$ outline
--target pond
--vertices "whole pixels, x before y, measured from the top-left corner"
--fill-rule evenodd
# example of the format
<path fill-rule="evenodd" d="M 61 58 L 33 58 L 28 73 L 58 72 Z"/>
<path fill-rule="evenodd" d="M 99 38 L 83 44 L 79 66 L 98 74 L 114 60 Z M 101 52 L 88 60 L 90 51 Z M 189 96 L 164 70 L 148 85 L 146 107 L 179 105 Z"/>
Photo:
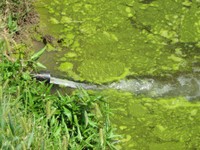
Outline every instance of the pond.
<path fill-rule="evenodd" d="M 39 0 L 35 3 L 35 7 L 40 16 L 40 23 L 38 29 L 43 38 L 43 42 L 47 45 L 47 53 L 40 59 L 53 75 L 59 77 L 85 83 L 98 85 L 115 86 L 120 83 L 121 88 L 107 88 L 104 90 L 94 91 L 106 96 L 113 112 L 112 122 L 117 129 L 117 133 L 121 134 L 122 138 L 118 145 L 118 149 L 148 149 L 152 150 L 161 149 L 196 149 L 200 148 L 198 134 L 200 134 L 199 125 L 199 117 L 200 109 L 198 101 L 199 99 L 200 80 L 199 82 L 200 62 L 200 1 L 198 0 L 191 1 L 187 0 L 170 0 L 166 1 L 160 0 L 115 0 L 111 1 L 101 0 L 85 0 L 81 1 L 71 0 Z M 156 81 L 157 88 L 152 92 L 133 92 L 130 90 L 136 88 L 135 79 Z M 158 89 L 172 85 L 174 94 L 158 94 L 164 91 Z M 181 88 L 175 82 L 189 76 L 191 79 L 185 80 Z M 191 102 L 186 99 L 188 95 L 195 96 L 195 101 Z M 187 93 L 190 88 L 191 92 Z"/>

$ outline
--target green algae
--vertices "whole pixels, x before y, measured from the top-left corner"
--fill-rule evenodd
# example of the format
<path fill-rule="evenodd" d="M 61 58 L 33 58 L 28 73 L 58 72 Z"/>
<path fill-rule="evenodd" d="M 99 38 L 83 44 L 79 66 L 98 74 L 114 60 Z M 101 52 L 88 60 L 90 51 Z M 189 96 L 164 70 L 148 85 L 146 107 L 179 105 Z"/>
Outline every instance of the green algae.
<path fill-rule="evenodd" d="M 189 43 L 198 43 L 200 39 L 200 25 L 199 21 L 200 17 L 198 7 L 200 5 L 199 1 L 186 1 L 174 0 L 164 1 L 160 0 L 154 1 L 141 1 L 137 0 L 133 1 L 125 0 L 107 2 L 103 0 L 96 2 L 98 1 L 90 0 L 87 4 L 85 1 L 76 3 L 72 1 L 64 1 L 60 2 L 54 1 L 45 1 L 41 0 L 36 3 L 36 7 L 41 17 L 40 28 L 44 29 L 43 33 L 47 32 L 59 40 L 62 40 L 61 45 L 69 50 L 65 52 L 66 56 L 70 53 L 74 53 L 76 55 L 77 59 L 70 57 L 66 60 L 74 64 L 73 72 L 69 73 L 69 76 L 75 79 L 74 75 L 79 78 L 90 82 L 101 83 L 110 82 L 119 79 L 121 79 L 128 75 L 140 76 L 147 75 L 164 75 L 187 71 L 192 71 L 191 66 L 193 62 L 188 55 L 191 55 L 187 47 L 183 46 L 182 42 L 186 45 Z M 113 69 L 113 73 L 109 72 L 107 67 L 110 65 L 108 62 L 112 62 L 110 67 L 109 68 L 113 67 L 112 64 L 125 64 L 125 66 L 120 65 L 116 65 Z M 122 68 L 120 73 L 116 73 L 116 70 L 120 70 L 121 66 Z M 179 51 L 177 54 L 177 49 L 181 49 L 181 56 Z M 193 56 L 198 55 L 198 52 L 194 52 Z M 44 16 L 48 15 L 52 16 L 49 18 Z"/>
<path fill-rule="evenodd" d="M 80 72 L 80 76 L 87 81 L 95 82 L 97 83 L 110 82 L 114 80 L 118 80 L 125 77 L 129 74 L 129 69 L 124 67 L 126 65 L 120 62 L 116 62 L 104 61 L 105 62 L 97 61 L 98 60 L 94 61 L 88 60 L 81 64 L 78 68 L 78 72 Z"/>
<path fill-rule="evenodd" d="M 75 80 L 86 81 L 100 84 L 122 79 L 129 75 L 138 76 L 164 76 L 171 74 L 185 72 L 190 72 L 195 69 L 199 70 L 198 65 L 200 61 L 199 53 L 200 29 L 200 12 L 199 8 L 200 4 L 199 0 L 190 1 L 188 0 L 170 0 L 166 1 L 158 0 L 131 0 L 109 1 L 101 0 L 97 1 L 93 0 L 77 2 L 70 0 L 65 0 L 61 1 L 55 0 L 41 0 L 36 3 L 36 8 L 40 15 L 40 27 L 44 35 L 48 33 L 61 42 L 62 52 L 55 56 L 55 61 L 59 60 L 57 69 L 64 73 L 69 77 Z M 188 102 L 183 97 L 154 99 L 150 98 L 133 96 L 132 94 L 115 91 L 104 91 L 100 93 L 109 98 L 108 99 L 110 106 L 113 110 L 112 122 L 116 127 L 119 134 L 124 135 L 119 140 L 118 149 L 142 149 L 146 150 L 165 149 L 186 149 L 199 149 L 199 136 L 200 132 L 199 123 L 200 104 Z M 194 64 L 198 64 L 193 69 Z"/>
<path fill-rule="evenodd" d="M 198 65 L 200 61 L 199 53 L 200 33 L 200 12 L 199 8 L 200 4 L 199 0 L 190 1 L 188 0 L 170 0 L 166 1 L 158 0 L 123 0 L 117 1 L 93 0 L 77 2 L 70 0 L 65 0 L 61 1 L 55 0 L 38 0 L 36 7 L 41 17 L 40 27 L 44 35 L 48 33 L 61 42 L 62 52 L 55 55 L 55 61 L 59 60 L 57 70 L 60 70 L 62 75 L 66 73 L 66 76 L 77 80 L 91 82 L 100 84 L 122 79 L 128 76 L 164 76 L 171 74 L 186 72 L 191 72 L 194 70 L 200 70 Z M 119 140 L 118 149 L 142 149 L 146 150 L 165 149 L 186 149 L 199 149 L 199 122 L 200 104 L 188 102 L 183 97 L 154 99 L 150 98 L 133 96 L 132 94 L 115 91 L 104 91 L 100 93 L 109 98 L 108 99 L 110 106 L 113 110 L 112 122 L 116 127 L 119 134 L 124 135 Z"/>
<path fill-rule="evenodd" d="M 199 127 L 200 120 L 198 116 L 200 112 L 200 102 L 195 103 L 189 102 L 182 97 L 163 99 L 161 98 L 156 100 L 154 99 L 142 97 L 136 97 L 129 93 L 125 93 L 116 91 L 104 91 L 100 93 L 107 97 L 108 100 L 114 114 L 111 118 L 112 125 L 113 123 L 117 129 L 117 132 L 123 136 L 119 141 L 120 143 L 118 148 L 123 150 L 138 149 L 149 150 L 166 149 L 179 149 L 183 150 L 194 149 L 199 149 L 199 136 L 200 132 Z"/>
<path fill-rule="evenodd" d="M 59 70 L 64 72 L 68 72 L 67 71 L 72 69 L 73 68 L 73 64 L 68 62 L 63 62 L 65 63 L 61 63 L 59 67 Z"/>
<path fill-rule="evenodd" d="M 77 54 L 72 52 L 69 52 L 64 56 L 69 58 L 73 58 L 77 57 Z"/>

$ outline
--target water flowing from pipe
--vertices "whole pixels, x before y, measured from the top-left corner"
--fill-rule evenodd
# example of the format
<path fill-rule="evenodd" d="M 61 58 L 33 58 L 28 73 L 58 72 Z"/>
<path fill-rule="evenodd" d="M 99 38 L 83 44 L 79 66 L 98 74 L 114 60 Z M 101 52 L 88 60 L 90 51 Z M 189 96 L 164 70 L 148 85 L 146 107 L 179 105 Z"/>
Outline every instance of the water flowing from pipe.
<path fill-rule="evenodd" d="M 82 83 L 72 81 L 53 77 L 50 78 L 50 83 L 64 86 L 72 88 L 76 88 L 80 87 L 84 89 L 98 90 L 109 89 L 114 89 L 122 91 L 130 92 L 134 94 L 138 95 L 142 94 L 151 97 L 160 97 L 169 96 L 167 97 L 183 96 L 187 98 L 189 100 L 195 99 L 200 97 L 200 77 L 199 75 L 195 75 L 189 74 L 191 75 L 181 75 L 177 77 L 174 79 L 169 80 L 148 78 L 138 79 L 128 79 L 120 80 L 119 82 L 115 82 L 107 85 L 98 85 Z"/>

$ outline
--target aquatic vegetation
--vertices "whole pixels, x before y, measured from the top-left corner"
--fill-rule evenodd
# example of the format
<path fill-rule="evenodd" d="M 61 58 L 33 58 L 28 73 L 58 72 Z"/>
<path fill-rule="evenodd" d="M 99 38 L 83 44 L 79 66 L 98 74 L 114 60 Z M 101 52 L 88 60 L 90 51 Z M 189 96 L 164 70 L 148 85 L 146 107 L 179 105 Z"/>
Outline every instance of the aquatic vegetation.
<path fill-rule="evenodd" d="M 61 63 L 60 67 L 59 65 L 59 70 L 64 71 L 62 72 L 67 72 L 67 71 L 72 69 L 73 68 L 73 64 L 68 62 L 64 62 L 66 63 Z"/>
<path fill-rule="evenodd" d="M 118 149 L 128 149 L 126 150 L 135 149 L 152 149 L 150 150 L 159 149 L 197 149 L 200 147 L 198 134 L 200 134 L 199 127 L 200 118 L 198 117 L 200 112 L 200 102 L 189 102 L 185 99 L 181 97 L 173 98 L 160 98 L 158 99 L 146 98 L 142 96 L 138 97 L 134 96 L 130 93 L 115 91 L 102 91 L 101 94 L 107 97 L 110 102 L 110 106 L 114 115 L 111 118 L 111 122 L 117 127 L 117 131 L 124 137 L 121 139 L 119 139 L 119 144 Z"/>
<path fill-rule="evenodd" d="M 97 83 L 110 82 L 114 80 L 118 80 L 125 77 L 129 74 L 129 69 L 124 67 L 126 65 L 120 62 L 113 62 L 107 61 L 102 62 L 100 61 L 88 60 L 81 64 L 78 68 L 78 72 L 80 72 L 80 76 L 87 81 L 95 82 Z"/>
<path fill-rule="evenodd" d="M 103 83 L 121 79 L 128 75 L 140 76 L 147 75 L 165 76 L 166 74 L 170 74 L 187 71 L 192 71 L 193 56 L 198 54 L 196 48 L 200 39 L 200 35 L 199 10 L 197 9 L 199 5 L 198 1 L 188 2 L 190 1 L 177 1 L 171 0 L 164 2 L 162 0 L 152 1 L 142 1 L 138 0 L 132 1 L 119 1 L 105 2 L 104 0 L 97 2 L 93 0 L 88 3 L 83 2 L 75 3 L 70 1 L 54 2 L 39 0 L 35 5 L 40 15 L 41 21 L 40 28 L 44 30 L 44 34 L 48 32 L 58 39 L 62 39 L 61 46 L 67 48 L 66 55 L 72 53 L 76 54 L 76 60 L 72 57 L 66 60 L 73 64 L 72 72 L 66 75 L 71 78 L 89 81 L 90 82 Z M 116 70 L 120 70 L 121 67 L 121 73 L 115 73 Z M 52 18 L 45 17 L 48 13 Z M 92 71 L 88 73 L 89 70 L 95 70 L 96 74 Z M 56 60 L 61 56 L 58 53 Z M 116 64 L 114 68 L 111 64 Z M 111 69 L 109 74 L 108 67 Z M 179 51 L 177 54 L 177 48 Z M 112 62 L 110 65 L 108 62 Z"/>
<path fill-rule="evenodd" d="M 102 0 L 98 1 L 94 0 L 77 2 L 66 0 L 62 1 L 38 0 L 35 5 L 40 17 L 41 21 L 39 26 L 44 34 L 48 33 L 55 37 L 64 51 L 57 53 L 55 60 L 60 66 L 60 74 L 64 75 L 75 80 L 85 81 L 100 84 L 122 79 L 128 76 L 128 78 L 146 76 L 163 77 L 186 72 L 199 72 L 199 67 L 200 29 L 199 0 L 190 1 L 186 0 L 170 0 L 166 1 L 160 0 L 124 0 L 108 1 Z M 119 142 L 118 149 L 148 149 L 152 150 L 159 149 L 197 149 L 200 147 L 199 142 L 199 102 L 189 102 L 183 97 L 162 98 L 156 99 L 133 95 L 130 93 L 106 90 L 99 93 L 108 97 L 113 113 L 111 120 L 117 127 L 117 132 L 123 135 L 123 138 L 119 138 L 117 142 Z M 45 15 L 51 15 L 50 19 Z"/>

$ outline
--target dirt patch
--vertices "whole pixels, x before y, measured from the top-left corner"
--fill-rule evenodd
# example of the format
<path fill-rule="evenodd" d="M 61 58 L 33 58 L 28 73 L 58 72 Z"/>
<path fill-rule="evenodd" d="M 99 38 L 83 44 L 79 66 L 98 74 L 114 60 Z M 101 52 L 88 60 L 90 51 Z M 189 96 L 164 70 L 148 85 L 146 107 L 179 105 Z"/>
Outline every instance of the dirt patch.
<path fill-rule="evenodd" d="M 14 36 L 14 38 L 17 42 L 22 41 L 23 41 L 27 40 L 31 38 L 30 33 L 31 31 L 32 33 L 35 29 L 33 28 L 37 28 L 36 27 L 39 22 L 39 15 L 33 10 L 32 10 L 26 14 L 26 17 L 24 17 L 20 18 L 17 22 L 19 30 L 18 30 Z"/>
<path fill-rule="evenodd" d="M 44 47 L 43 38 L 42 33 L 38 30 L 39 26 L 40 18 L 38 14 L 34 9 L 35 8 L 31 8 L 29 12 L 28 12 L 22 17 L 17 20 L 18 30 L 14 35 L 13 37 L 14 41 L 15 41 L 19 44 L 25 45 L 26 49 L 24 53 L 26 56 L 26 54 L 30 55 L 30 50 L 33 54 L 34 51 L 37 51 L 43 47 Z M 37 35 L 37 39 L 36 41 L 36 37 Z M 28 6 L 31 7 L 33 6 Z"/>
<path fill-rule="evenodd" d="M 18 42 L 19 43 L 23 43 L 27 45 L 29 47 L 33 49 L 34 48 L 36 48 L 36 52 L 38 49 L 38 45 L 41 45 L 39 46 L 40 48 L 42 44 L 43 46 L 49 43 L 53 45 L 55 45 L 60 42 L 56 40 L 53 36 L 48 34 L 49 35 L 44 34 L 44 36 L 39 26 L 40 20 L 39 14 L 32 8 L 31 11 L 28 12 L 25 17 L 20 18 L 17 23 L 19 28 L 19 29 L 14 36 L 14 40 Z"/>
<path fill-rule="evenodd" d="M 39 23 L 39 15 L 33 10 L 32 10 L 26 14 L 26 17 L 22 18 L 18 21 L 18 25 L 21 26 L 30 25 L 31 24 L 35 24 Z"/>

